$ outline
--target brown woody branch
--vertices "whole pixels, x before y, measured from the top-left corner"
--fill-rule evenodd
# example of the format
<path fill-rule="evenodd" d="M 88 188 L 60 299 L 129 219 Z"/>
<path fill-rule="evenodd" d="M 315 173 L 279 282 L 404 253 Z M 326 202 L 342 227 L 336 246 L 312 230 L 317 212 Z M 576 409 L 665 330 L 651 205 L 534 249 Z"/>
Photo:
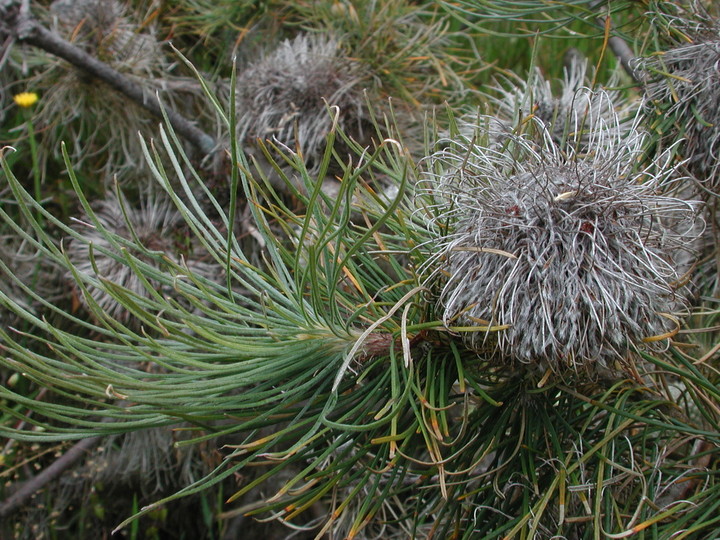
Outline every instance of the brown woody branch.
<path fill-rule="evenodd" d="M 0 504 L 0 519 L 4 519 L 11 515 L 17 510 L 32 496 L 63 473 L 90 450 L 99 443 L 101 437 L 91 437 L 80 441 L 63 453 L 59 458 L 37 475 L 26 481 L 10 496 Z"/>

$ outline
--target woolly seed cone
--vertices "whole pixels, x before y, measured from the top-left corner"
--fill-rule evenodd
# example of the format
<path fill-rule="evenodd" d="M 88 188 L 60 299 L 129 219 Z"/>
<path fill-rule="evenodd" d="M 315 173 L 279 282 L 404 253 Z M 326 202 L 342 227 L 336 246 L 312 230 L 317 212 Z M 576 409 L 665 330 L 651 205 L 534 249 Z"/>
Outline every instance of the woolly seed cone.
<path fill-rule="evenodd" d="M 550 132 L 538 121 L 541 138 L 537 143 L 507 131 L 486 138 L 507 140 L 506 150 L 488 150 L 467 141 L 452 141 L 453 148 L 439 152 L 431 159 L 445 171 L 438 179 L 448 209 L 441 218 L 452 224 L 450 234 L 443 240 L 444 270 L 449 276 L 442 294 L 445 324 L 452 326 L 510 325 L 508 329 L 498 333 L 495 354 L 504 363 L 529 365 L 544 371 L 549 368 L 563 377 L 575 374 L 591 378 L 625 357 L 628 349 L 674 329 L 677 324 L 668 315 L 684 307 L 683 291 L 676 290 L 674 257 L 688 239 L 694 220 L 693 204 L 656 193 L 658 187 L 674 170 L 660 159 L 645 170 L 635 170 L 644 137 L 633 127 L 623 138 L 613 125 L 596 124 L 590 141 L 593 153 L 585 155 L 559 149 Z M 470 348 L 483 352 L 488 334 L 472 330 L 462 334 Z M 484 123 L 494 129 L 501 124 L 489 120 Z"/>
<path fill-rule="evenodd" d="M 361 140 L 368 135 L 364 132 L 370 126 L 361 83 L 364 79 L 360 64 L 345 57 L 336 41 L 328 37 L 302 34 L 291 40 L 285 40 L 273 51 L 246 69 L 240 76 L 238 82 L 238 108 L 243 114 L 239 121 L 240 139 L 252 143 L 258 140 L 274 140 L 294 151 L 299 146 L 309 165 L 319 164 L 332 122 L 327 106 L 337 106 L 340 114 L 338 124 L 351 137 Z"/>
<path fill-rule="evenodd" d="M 65 290 L 62 278 L 58 276 L 60 270 L 56 263 L 38 253 L 31 244 L 16 233 L 0 234 L 0 259 L 4 263 L 0 268 L 0 291 L 8 298 L 11 303 L 16 304 L 22 309 L 34 313 L 37 306 L 20 284 L 21 283 L 34 292 L 56 303 L 60 301 Z M 4 328 L 16 325 L 19 319 L 16 311 L 6 308 L 3 302 L 0 306 L 0 325 Z"/>
<path fill-rule="evenodd" d="M 50 11 L 60 32 L 100 59 L 120 69 L 137 75 L 144 71 L 149 75 L 164 62 L 159 42 L 150 34 L 141 32 L 139 24 L 133 23 L 127 15 L 128 8 L 116 0 L 55 0 L 50 7 Z"/>

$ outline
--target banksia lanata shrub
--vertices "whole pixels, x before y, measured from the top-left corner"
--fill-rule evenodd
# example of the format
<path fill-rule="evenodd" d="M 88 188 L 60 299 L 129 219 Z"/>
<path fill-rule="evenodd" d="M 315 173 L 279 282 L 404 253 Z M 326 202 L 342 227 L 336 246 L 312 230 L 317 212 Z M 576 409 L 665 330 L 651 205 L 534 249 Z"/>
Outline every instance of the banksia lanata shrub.
<path fill-rule="evenodd" d="M 338 124 L 349 136 L 361 140 L 368 136 L 369 121 L 362 84 L 367 81 L 359 64 L 345 57 L 339 43 L 331 38 L 301 34 L 292 40 L 285 40 L 273 51 L 256 63 L 249 66 L 238 78 L 238 109 L 242 116 L 238 124 L 240 139 L 253 144 L 257 139 L 276 141 L 294 151 L 299 148 L 308 163 L 318 165 L 325 149 L 325 139 L 331 129 L 332 121 L 328 106 L 337 106 L 339 110 Z"/>
<path fill-rule="evenodd" d="M 136 327 L 121 299 L 128 294 L 132 304 L 155 294 L 155 288 L 161 293 L 172 295 L 172 284 L 143 279 L 133 267 L 137 264 L 147 264 L 155 268 L 158 273 L 167 277 L 167 273 L 174 270 L 177 279 L 182 279 L 183 268 L 188 268 L 199 275 L 209 278 L 217 277 L 220 273 L 219 266 L 200 260 L 186 237 L 187 227 L 172 202 L 164 196 L 152 193 L 142 196 L 139 207 L 133 207 L 122 195 L 120 199 L 113 192 L 103 200 L 97 202 L 92 216 L 77 220 L 73 228 L 80 234 L 69 243 L 67 255 L 76 272 L 87 281 L 87 291 L 77 290 L 78 299 L 97 315 L 97 309 L 102 311 L 103 315 Z"/>
<path fill-rule="evenodd" d="M 443 292 L 444 320 L 450 327 L 461 327 L 471 348 L 486 351 L 492 348 L 482 326 L 508 326 L 497 334 L 496 354 L 507 364 L 521 363 L 567 376 L 574 372 L 592 376 L 622 360 L 630 347 L 656 341 L 678 326 L 672 314 L 683 307 L 683 291 L 676 289 L 677 272 L 673 260 L 694 220 L 692 204 L 656 193 L 674 170 L 662 157 L 642 171 L 635 168 L 643 149 L 643 136 L 634 128 L 623 138 L 613 125 L 596 124 L 588 144 L 593 151 L 587 155 L 573 151 L 572 143 L 562 150 L 539 122 L 541 138 L 536 142 L 511 133 L 497 134 L 507 140 L 503 150 L 486 149 L 465 139 L 449 141 L 450 147 L 432 156 L 431 161 L 443 171 L 431 181 L 438 182 L 450 209 L 441 215 L 452 225 L 445 241 L 443 266 L 449 276 Z"/>
<path fill-rule="evenodd" d="M 575 324 L 573 360 L 586 362 L 615 324 L 633 340 L 666 329 L 655 312 L 675 309 L 670 261 L 676 222 L 691 206 L 655 194 L 653 190 L 672 170 L 664 161 L 643 172 L 635 169 L 640 137 L 621 139 L 616 129 L 598 130 L 589 155 L 559 148 L 540 126 L 531 132 L 546 134 L 538 143 L 509 131 L 491 135 L 504 143 L 488 150 L 483 137 L 447 140 L 447 150 L 428 160 L 436 174 L 432 191 L 417 185 L 418 164 L 398 141 L 386 138 L 378 147 L 358 148 L 333 198 L 314 191 L 319 182 L 294 155 L 278 152 L 305 185 L 290 206 L 250 171 L 243 154 L 229 154 L 248 211 L 244 230 L 257 234 L 256 251 L 245 250 L 233 227 L 239 215 L 225 212 L 168 127 L 155 142 L 152 174 L 173 201 L 193 240 L 172 234 L 176 218 L 159 218 L 148 233 L 127 203 L 125 213 L 135 232 L 113 234 L 101 207 L 93 214 L 70 163 L 66 170 L 89 217 L 71 230 L 31 196 L 0 154 L 3 178 L 37 238 L 34 246 L 72 275 L 96 320 L 74 310 L 52 309 L 57 321 L 31 313 L 0 295 L 0 303 L 28 323 L 20 332 L 0 327 L 0 369 L 28 378 L 15 387 L 0 385 L 5 420 L 0 435 L 37 442 L 122 434 L 147 429 L 182 429 L 188 440 L 153 433 L 123 440 L 124 449 L 94 463 L 108 466 L 98 483 L 117 481 L 119 470 L 144 475 L 156 467 L 191 463 L 162 451 L 164 445 L 207 445 L 198 450 L 213 471 L 163 500 L 128 502 L 112 525 L 124 530 L 135 519 L 173 508 L 175 499 L 208 490 L 205 517 L 219 511 L 217 522 L 245 528 L 249 517 L 273 518 L 317 537 L 452 538 L 541 537 L 582 538 L 590 529 L 619 538 L 650 523 L 664 539 L 713 513 L 718 501 L 711 468 L 687 459 L 686 450 L 696 438 L 718 447 L 718 429 L 685 419 L 682 407 L 669 409 L 661 379 L 667 371 L 693 373 L 685 394 L 714 408 L 718 389 L 707 364 L 676 353 L 645 357 L 659 367 L 638 384 L 629 377 L 608 389 L 592 384 L 538 386 L 469 349 L 457 335 L 486 326 L 481 317 L 517 325 L 504 331 L 494 328 L 506 360 L 528 360 L 516 351 L 522 322 L 531 347 L 544 338 L 549 344 L 539 361 L 567 370 L 558 326 Z M 172 237 L 189 246 L 196 241 L 224 267 L 228 278 L 214 283 L 174 258 Z M 98 275 L 101 257 L 126 265 L 151 295 L 136 294 Z M 437 299 L 441 291 L 429 275 L 439 266 L 451 273 L 445 298 L 448 308 L 454 286 L 472 299 L 442 320 Z M 106 293 L 123 305 L 135 330 L 103 312 L 94 299 Z M 58 250 L 59 240 L 37 224 L 36 214 L 74 240 Z M 386 181 L 398 194 L 387 202 L 370 187 Z M 676 480 L 684 486 L 676 497 L 657 496 Z M 476 280 L 474 290 L 461 274 L 464 265 Z M 447 250 L 425 249 L 442 236 Z M 479 271 L 461 258 L 470 255 L 484 266 Z M 12 230 L 14 221 L 0 209 L 1 220 Z M 81 260 L 95 260 L 85 272 L 77 270 Z M 179 166 L 164 170 L 164 157 Z M 466 341 L 477 350 L 480 335 Z M 165 485 L 169 472 L 154 479 Z"/>

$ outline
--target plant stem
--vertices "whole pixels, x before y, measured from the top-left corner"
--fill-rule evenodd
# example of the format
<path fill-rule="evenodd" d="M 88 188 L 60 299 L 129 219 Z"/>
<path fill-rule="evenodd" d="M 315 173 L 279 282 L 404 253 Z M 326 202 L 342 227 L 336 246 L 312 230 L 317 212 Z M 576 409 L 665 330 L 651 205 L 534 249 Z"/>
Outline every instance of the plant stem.
<path fill-rule="evenodd" d="M 60 456 L 56 461 L 42 471 L 41 473 L 22 484 L 20 488 L 0 505 L 0 518 L 4 519 L 8 517 L 24 504 L 27 499 L 61 474 L 82 457 L 100 441 L 101 437 L 92 437 L 81 440 Z"/>
<path fill-rule="evenodd" d="M 29 109 L 23 112 L 26 118 L 27 133 L 31 156 L 33 179 L 33 194 L 36 201 L 40 204 L 42 197 L 42 177 L 39 165 L 37 146 L 32 118 L 32 113 Z M 39 224 L 43 225 L 43 219 L 42 214 L 38 209 L 36 218 Z"/>

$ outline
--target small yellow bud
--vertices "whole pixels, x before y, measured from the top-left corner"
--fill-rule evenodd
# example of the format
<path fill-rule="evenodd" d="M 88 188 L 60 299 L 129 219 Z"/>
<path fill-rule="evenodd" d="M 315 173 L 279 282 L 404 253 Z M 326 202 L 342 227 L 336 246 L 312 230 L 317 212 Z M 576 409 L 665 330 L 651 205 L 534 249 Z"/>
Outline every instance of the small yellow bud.
<path fill-rule="evenodd" d="M 14 101 L 19 107 L 28 108 L 35 104 L 39 100 L 37 93 L 31 92 L 22 92 L 14 96 Z"/>

